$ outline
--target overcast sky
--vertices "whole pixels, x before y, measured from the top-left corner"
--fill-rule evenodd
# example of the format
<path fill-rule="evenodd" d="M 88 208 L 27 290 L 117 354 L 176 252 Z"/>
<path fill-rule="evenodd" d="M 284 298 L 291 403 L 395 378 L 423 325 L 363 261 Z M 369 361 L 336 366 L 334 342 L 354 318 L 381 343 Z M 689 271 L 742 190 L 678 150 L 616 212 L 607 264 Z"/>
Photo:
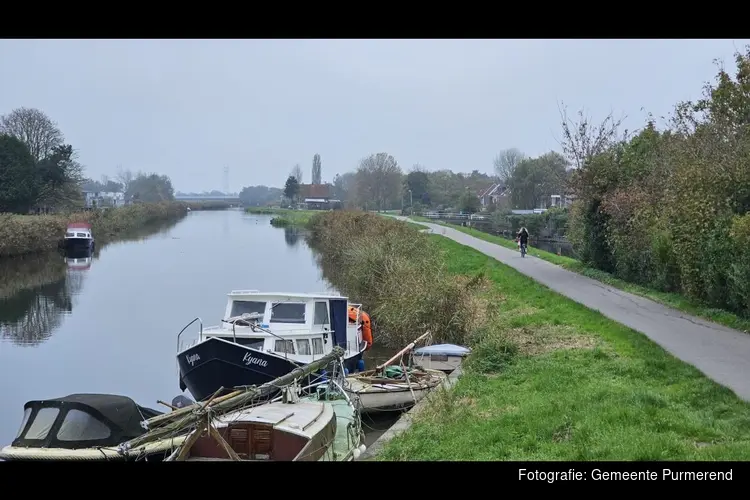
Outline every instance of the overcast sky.
<path fill-rule="evenodd" d="M 748 40 L 150 40 L 0 40 L 0 114 L 21 106 L 40 108 L 59 124 L 68 142 L 76 148 L 89 176 L 113 175 L 117 167 L 169 174 L 177 191 L 223 189 L 223 167 L 230 167 L 230 187 L 234 192 L 251 183 L 281 186 L 295 163 L 300 163 L 308 183 L 314 153 L 321 154 L 324 181 L 351 169 L 366 155 L 384 151 L 392 154 L 406 171 L 415 163 L 434 169 L 491 171 L 493 157 L 503 148 L 516 147 L 533 156 L 558 148 L 560 100 L 574 110 L 584 106 L 597 119 L 611 110 L 628 116 L 629 129 L 639 127 L 649 111 L 658 116 L 668 114 L 677 101 L 699 97 L 703 84 L 715 76 L 714 58 L 723 59 L 731 70 L 735 48 L 742 50 Z"/>

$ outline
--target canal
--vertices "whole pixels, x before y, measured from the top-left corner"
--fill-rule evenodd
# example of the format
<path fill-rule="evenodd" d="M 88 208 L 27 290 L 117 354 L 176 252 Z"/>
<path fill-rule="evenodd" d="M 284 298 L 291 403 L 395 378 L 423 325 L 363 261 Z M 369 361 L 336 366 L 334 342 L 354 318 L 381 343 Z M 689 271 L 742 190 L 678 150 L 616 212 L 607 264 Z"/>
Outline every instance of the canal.
<path fill-rule="evenodd" d="M 167 410 L 155 401 L 169 401 L 180 392 L 176 363 L 176 336 L 182 327 L 197 316 L 207 325 L 217 324 L 223 315 L 227 293 L 233 289 L 299 292 L 337 292 L 323 277 L 314 256 L 300 231 L 270 227 L 270 216 L 246 214 L 238 210 L 193 212 L 176 224 L 140 238 L 112 243 L 98 250 L 91 261 L 68 260 L 56 253 L 17 260 L 0 260 L 0 448 L 14 440 L 27 400 L 59 397 L 74 393 L 106 393 L 127 395 L 142 405 L 163 411 Z M 395 417 L 372 419 L 364 418 L 368 444 L 391 425 Z M 369 350 L 367 364 L 385 360 L 391 351 Z"/>

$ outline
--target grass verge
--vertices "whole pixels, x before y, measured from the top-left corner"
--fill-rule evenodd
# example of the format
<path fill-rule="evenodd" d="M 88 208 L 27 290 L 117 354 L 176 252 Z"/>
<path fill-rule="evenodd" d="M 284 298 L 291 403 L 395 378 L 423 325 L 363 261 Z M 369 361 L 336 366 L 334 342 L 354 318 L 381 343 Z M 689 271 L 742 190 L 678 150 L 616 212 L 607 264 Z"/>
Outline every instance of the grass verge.
<path fill-rule="evenodd" d="M 165 202 L 163 203 L 145 203 L 104 210 L 95 210 L 77 213 L 48 215 L 28 215 L 0 214 L 0 257 L 13 257 L 47 251 L 56 250 L 58 242 L 64 235 L 67 224 L 71 222 L 90 222 L 97 243 L 102 243 L 115 238 L 120 235 L 150 224 L 177 219 L 186 216 L 186 205 L 179 202 Z"/>
<path fill-rule="evenodd" d="M 446 270 L 455 276 L 484 276 L 492 285 L 483 293 L 491 299 L 496 313 L 473 340 L 474 351 L 466 363 L 466 373 L 451 391 L 441 392 L 416 417 L 410 429 L 385 445 L 377 460 L 750 460 L 750 406 L 740 400 L 729 390 L 704 377 L 699 371 L 675 358 L 642 335 L 560 295 L 491 258 L 441 236 L 428 236 L 434 248 L 438 248 Z"/>
<path fill-rule="evenodd" d="M 245 213 L 265 215 L 275 215 L 270 222 L 274 227 L 307 227 L 314 215 L 321 213 L 321 211 L 311 210 L 297 210 L 277 208 L 261 207 L 249 207 L 245 209 Z"/>
<path fill-rule="evenodd" d="M 232 207 L 232 204 L 226 201 L 210 201 L 195 201 L 183 202 L 190 210 L 195 211 L 220 210 L 226 210 Z"/>
<path fill-rule="evenodd" d="M 676 309 L 747 333 L 750 332 L 750 319 L 746 319 L 725 310 L 710 307 L 676 293 L 663 292 L 622 280 L 615 277 L 610 274 L 587 266 L 578 260 L 531 247 L 528 254 L 560 266 L 566 269 L 596 280 L 621 290 L 653 300 L 662 304 Z M 412 220 L 444 225 L 486 241 L 508 248 L 516 250 L 517 246 L 515 242 L 499 236 L 489 234 L 481 231 L 431 219 L 415 216 Z"/>

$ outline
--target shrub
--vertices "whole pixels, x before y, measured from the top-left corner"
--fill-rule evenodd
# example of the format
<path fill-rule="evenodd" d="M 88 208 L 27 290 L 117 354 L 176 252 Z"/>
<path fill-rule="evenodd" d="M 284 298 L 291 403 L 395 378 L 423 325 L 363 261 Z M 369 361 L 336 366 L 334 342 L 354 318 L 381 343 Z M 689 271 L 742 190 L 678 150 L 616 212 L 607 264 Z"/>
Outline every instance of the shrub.
<path fill-rule="evenodd" d="M 406 345 L 426 330 L 431 331 L 434 342 L 467 343 L 471 332 L 482 324 L 485 313 L 478 294 L 485 284 L 483 277 L 457 278 L 445 269 L 442 255 L 428 237 L 402 222 L 362 212 L 338 211 L 315 215 L 310 222 L 310 243 L 317 253 L 326 278 L 353 300 L 359 301 L 371 315 L 376 330 L 374 338 L 377 343 L 393 347 Z"/>

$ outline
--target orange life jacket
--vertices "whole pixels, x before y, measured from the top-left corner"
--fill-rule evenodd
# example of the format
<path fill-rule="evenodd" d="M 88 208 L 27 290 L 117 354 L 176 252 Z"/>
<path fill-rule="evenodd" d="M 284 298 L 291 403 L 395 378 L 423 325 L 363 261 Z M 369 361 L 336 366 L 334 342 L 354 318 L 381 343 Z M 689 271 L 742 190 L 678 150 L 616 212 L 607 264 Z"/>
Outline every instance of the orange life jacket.
<path fill-rule="evenodd" d="M 373 343 L 373 339 L 371 325 L 371 321 L 369 315 L 365 312 L 360 310 L 360 317 L 362 328 L 362 336 L 363 340 L 367 343 L 366 349 L 370 349 Z M 356 322 L 357 316 L 357 310 L 354 306 L 349 306 L 348 311 L 348 317 L 350 322 L 352 323 Z"/>

